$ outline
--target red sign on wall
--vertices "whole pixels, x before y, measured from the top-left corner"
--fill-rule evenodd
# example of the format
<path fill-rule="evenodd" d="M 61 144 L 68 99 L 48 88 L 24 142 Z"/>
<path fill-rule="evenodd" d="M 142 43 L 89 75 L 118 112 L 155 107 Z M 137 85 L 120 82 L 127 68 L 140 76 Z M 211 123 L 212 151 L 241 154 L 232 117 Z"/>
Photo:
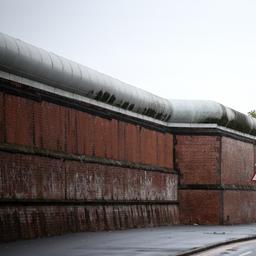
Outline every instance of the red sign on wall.
<path fill-rule="evenodd" d="M 252 181 L 256 182 L 256 172 L 255 172 L 252 178 Z"/>

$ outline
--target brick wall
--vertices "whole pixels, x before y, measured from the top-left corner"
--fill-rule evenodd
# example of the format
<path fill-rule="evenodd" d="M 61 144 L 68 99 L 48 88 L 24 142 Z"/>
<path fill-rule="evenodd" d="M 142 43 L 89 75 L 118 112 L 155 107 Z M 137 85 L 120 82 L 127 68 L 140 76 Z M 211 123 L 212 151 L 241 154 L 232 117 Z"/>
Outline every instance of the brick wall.
<path fill-rule="evenodd" d="M 180 212 L 180 222 L 184 224 L 208 224 L 206 225 L 220 224 L 220 220 L 222 216 L 221 207 L 221 191 L 215 190 L 198 189 L 189 189 L 183 190 L 182 188 L 179 192 Z"/>
<path fill-rule="evenodd" d="M 26 239 L 54 235 L 60 235 L 69 232 L 93 231 L 132 228 L 149 227 L 174 224 L 177 223 L 178 215 L 178 210 L 176 206 L 165 204 L 148 204 L 150 205 L 137 204 L 124 206 L 126 205 L 96 205 L 82 206 L 56 206 L 51 205 L 22 207 L 18 206 L 6 207 L 0 207 L 1 224 L 0 227 L 0 235 L 1 241 L 8 241 L 22 238 Z"/>
<path fill-rule="evenodd" d="M 236 191 L 233 190 L 229 191 L 224 191 L 223 199 L 224 211 L 224 224 L 236 224 L 255 223 L 256 221 L 256 208 L 255 204 L 256 196 L 256 191 L 240 191 Z"/>
<path fill-rule="evenodd" d="M 60 105 L 46 100 L 37 100 L 10 94 L 6 92 L 0 92 L 0 223 L 0 240 L 9 240 L 59 234 L 70 232 L 90 230 L 118 229 L 173 224 L 177 224 L 179 220 L 177 200 L 177 177 L 173 169 L 173 137 L 171 133 L 164 132 L 139 124 L 123 121 L 115 118 L 103 117 L 91 112 L 79 110 L 71 106 Z"/>
<path fill-rule="evenodd" d="M 162 133 L 137 125 L 114 119 L 103 118 L 98 116 L 66 107 L 43 101 L 40 102 L 0 92 L 0 103 L 3 107 L 1 112 L 2 128 L 2 141 L 6 143 L 30 146 L 73 154 L 101 157 L 159 166 L 169 168 L 173 168 L 172 150 L 172 135 L 169 133 Z"/>
<path fill-rule="evenodd" d="M 220 136 L 203 136 L 177 135 L 176 137 L 177 143 L 175 147 L 176 151 L 176 168 L 180 169 L 182 172 L 180 179 L 180 184 L 216 184 L 220 182 L 220 169 L 219 165 L 220 157 Z"/>
<path fill-rule="evenodd" d="M 222 140 L 222 159 L 221 163 L 222 177 L 222 183 L 228 190 L 224 190 L 223 201 L 223 205 L 224 223 L 231 224 L 248 223 L 252 223 L 256 221 L 256 207 L 255 203 L 256 195 L 256 184 L 251 181 L 255 168 L 255 164 L 254 145 L 250 143 L 223 137 Z"/>
<path fill-rule="evenodd" d="M 256 184 L 251 181 L 255 169 L 256 147 L 253 142 L 240 137 L 228 137 L 224 135 L 215 135 L 209 131 L 207 135 L 191 134 L 176 134 L 174 139 L 171 132 L 149 124 L 115 115 L 105 115 L 102 111 L 78 107 L 79 103 L 64 99 L 55 101 L 53 95 L 49 99 L 40 96 L 42 92 L 34 90 L 27 97 L 26 90 L 22 87 L 22 93 L 11 94 L 7 91 L 0 93 L 0 239 L 5 241 L 22 238 L 27 238 L 90 230 L 106 230 L 174 224 L 180 223 L 189 224 L 231 224 L 256 222 L 256 208 L 253 203 L 256 196 Z"/>
<path fill-rule="evenodd" d="M 127 201 L 146 200 L 152 201 L 156 200 L 163 201 L 177 200 L 177 175 L 166 172 L 157 172 L 112 166 L 94 163 L 90 163 L 75 161 L 56 159 L 45 157 L 4 152 L 0 152 L 0 161 L 1 165 L 0 174 L 0 195 L 2 199 L 43 200 L 106 200 Z"/>
<path fill-rule="evenodd" d="M 177 142 L 175 146 L 176 167 L 180 172 L 180 178 L 179 182 L 180 188 L 179 192 L 180 214 L 180 219 L 181 223 L 190 224 L 216 224 L 220 222 L 220 193 L 216 190 L 210 190 L 205 187 L 219 184 L 220 180 L 220 136 L 203 136 L 177 135 L 176 140 Z"/>
<path fill-rule="evenodd" d="M 77 161 L 65 161 L 58 159 L 20 154 L 1 152 L 0 157 L 1 166 L 0 171 L 0 192 L 1 198 L 6 200 L 7 205 L 0 208 L 0 229 L 1 239 L 16 239 L 19 235 L 23 238 L 29 238 L 44 235 L 58 234 L 65 231 L 71 232 L 76 231 L 111 229 L 173 224 L 178 223 L 178 207 L 167 202 L 177 200 L 177 176 L 169 173 L 162 173 L 88 163 L 81 163 Z M 80 222 L 84 223 L 80 227 Z"/>
<path fill-rule="evenodd" d="M 200 224 L 230 224 L 251 223 L 256 221 L 256 208 L 254 202 L 256 195 L 256 184 L 251 181 L 255 167 L 255 147 L 252 142 L 246 142 L 241 139 L 222 136 L 176 135 L 177 144 L 175 145 L 176 165 L 180 172 L 179 187 L 180 219 L 181 223 L 191 224 L 195 223 Z"/>
<path fill-rule="evenodd" d="M 233 138 L 222 137 L 222 152 L 221 171 L 222 169 L 221 175 L 221 179 L 223 184 L 253 185 L 251 181 L 253 175 L 254 167 L 254 145 L 251 143 L 241 141 L 232 139 Z"/>

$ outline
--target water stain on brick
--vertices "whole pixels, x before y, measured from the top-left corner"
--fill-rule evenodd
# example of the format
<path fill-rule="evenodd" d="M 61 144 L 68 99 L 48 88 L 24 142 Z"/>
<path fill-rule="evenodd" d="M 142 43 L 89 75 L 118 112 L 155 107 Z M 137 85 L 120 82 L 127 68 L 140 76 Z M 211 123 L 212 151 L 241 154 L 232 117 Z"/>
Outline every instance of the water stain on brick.
<path fill-rule="evenodd" d="M 4 163 L 0 169 L 0 193 L 3 200 L 9 200 L 8 205 L 0 205 L 0 240 L 14 240 L 20 238 L 29 238 L 87 230 L 122 229 L 126 228 L 173 224 L 178 223 L 178 208 L 176 203 L 170 203 L 166 201 L 177 202 L 177 175 L 171 172 L 172 154 L 166 150 L 165 138 L 171 141 L 172 135 L 118 120 L 104 118 L 45 101 L 36 101 L 23 98 L 18 96 L 8 95 L 5 102 L 1 93 L 0 98 L 0 131 L 7 131 L 7 144 L 1 144 L 0 155 L 0 162 Z M 103 102 L 116 100 L 105 93 L 99 96 Z M 124 102 L 119 102 L 120 106 L 126 109 L 133 109 L 134 105 Z M 149 108 L 146 114 L 155 115 Z"/>

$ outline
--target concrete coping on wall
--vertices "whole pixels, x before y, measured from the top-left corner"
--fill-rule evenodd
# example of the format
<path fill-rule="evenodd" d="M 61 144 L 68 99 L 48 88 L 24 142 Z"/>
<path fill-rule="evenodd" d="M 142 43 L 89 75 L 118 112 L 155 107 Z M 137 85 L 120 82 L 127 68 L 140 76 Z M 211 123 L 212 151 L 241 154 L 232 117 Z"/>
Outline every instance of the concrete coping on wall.
<path fill-rule="evenodd" d="M 202 100 L 174 100 L 165 99 L 101 73 L 89 68 L 19 40 L 4 34 L 0 33 L 0 77 L 17 82 L 43 90 L 62 96 L 84 102 L 119 113 L 167 127 L 208 128 L 217 128 L 226 132 L 234 133 L 255 139 L 256 131 L 256 119 L 248 116 L 214 101 Z"/>

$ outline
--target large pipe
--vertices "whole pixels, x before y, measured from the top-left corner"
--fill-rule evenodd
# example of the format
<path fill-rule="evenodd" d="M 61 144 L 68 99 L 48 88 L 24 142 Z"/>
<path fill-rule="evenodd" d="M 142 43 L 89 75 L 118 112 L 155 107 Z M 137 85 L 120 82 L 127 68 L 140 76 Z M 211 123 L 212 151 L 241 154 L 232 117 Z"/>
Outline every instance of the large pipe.
<path fill-rule="evenodd" d="M 42 82 L 49 85 L 90 98 L 107 103 L 120 108 L 129 110 L 137 113 L 146 115 L 159 120 L 166 121 L 170 118 L 171 111 L 170 102 L 166 99 L 157 96 L 136 87 L 129 85 L 109 76 L 103 74 L 87 67 L 83 66 L 52 53 L 46 51 L 4 34 L 0 33 L 0 68 L 8 72 L 38 81 Z"/>
<path fill-rule="evenodd" d="M 169 100 L 159 97 L 148 92 L 128 84 L 84 66 L 19 40 L 4 34 L 0 32 L 0 69 L 6 72 L 10 73 L 36 81 L 41 82 L 47 85 L 90 98 L 117 107 L 140 114 L 151 117 L 155 119 L 171 123 L 205 123 L 216 124 L 246 133 L 256 135 L 256 119 L 247 116 L 239 112 L 212 101 L 186 100 Z"/>

